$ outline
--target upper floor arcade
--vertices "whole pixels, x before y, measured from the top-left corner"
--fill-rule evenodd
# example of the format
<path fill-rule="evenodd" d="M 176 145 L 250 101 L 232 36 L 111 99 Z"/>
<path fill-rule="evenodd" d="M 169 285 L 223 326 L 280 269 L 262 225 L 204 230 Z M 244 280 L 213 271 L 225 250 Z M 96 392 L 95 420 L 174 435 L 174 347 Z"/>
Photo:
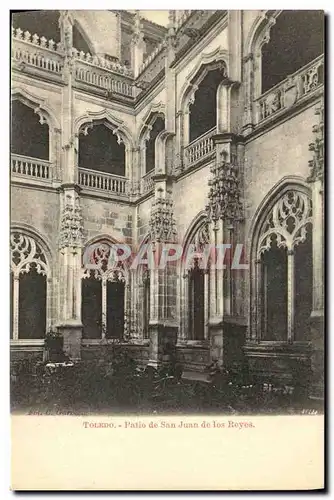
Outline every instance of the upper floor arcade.
<path fill-rule="evenodd" d="M 61 110 L 48 109 L 47 98 L 43 103 L 15 89 L 16 74 L 22 73 L 32 89 L 36 80 L 47 81 L 62 88 L 68 84 L 69 68 L 67 62 L 71 60 L 71 83 L 76 100 L 85 95 L 85 113 L 74 116 L 77 181 L 84 189 L 92 193 L 133 199 L 153 193 L 155 175 L 162 172 L 175 177 L 213 162 L 216 155 L 217 137 L 229 134 L 246 140 L 299 112 L 322 93 L 324 80 L 323 13 L 319 11 L 244 11 L 238 14 L 222 11 L 171 11 L 167 28 L 155 26 L 134 13 L 112 11 L 110 19 L 119 20 L 109 27 L 118 44 L 118 50 L 99 46 L 87 27 L 92 20 L 82 17 L 81 10 L 63 14 L 53 10 L 18 14 L 13 20 L 13 65 L 12 150 L 11 169 L 15 177 L 49 184 L 62 182 Z M 126 39 L 130 43 L 132 59 L 126 58 L 123 48 Z M 241 26 L 241 42 L 229 33 Z M 34 34 L 41 25 L 47 37 Z M 109 111 L 111 101 L 120 112 L 116 114 Z M 98 104 L 90 111 L 87 98 Z M 242 71 L 234 70 L 239 65 Z"/>

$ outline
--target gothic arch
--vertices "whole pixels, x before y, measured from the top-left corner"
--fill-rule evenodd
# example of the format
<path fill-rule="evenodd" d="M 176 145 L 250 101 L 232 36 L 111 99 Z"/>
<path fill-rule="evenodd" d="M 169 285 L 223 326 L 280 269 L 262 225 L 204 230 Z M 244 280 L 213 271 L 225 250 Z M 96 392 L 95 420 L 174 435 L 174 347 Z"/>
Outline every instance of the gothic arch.
<path fill-rule="evenodd" d="M 56 129 L 60 131 L 60 123 L 57 118 L 55 111 L 48 105 L 46 99 L 40 97 L 33 94 L 29 92 L 25 89 L 21 87 L 14 87 L 12 91 L 12 100 L 19 100 L 28 107 L 32 108 L 35 113 L 39 115 L 41 124 L 48 123 L 50 130 L 50 136 L 52 135 L 52 131 Z"/>
<path fill-rule="evenodd" d="M 185 112 L 184 111 L 187 104 L 194 95 L 198 87 L 198 85 L 204 78 L 209 71 L 213 69 L 220 68 L 224 69 L 227 76 L 228 60 L 228 52 L 225 50 L 219 47 L 208 54 L 202 53 L 200 59 L 194 68 L 189 72 L 181 89 L 180 96 L 178 102 L 178 110 Z"/>
<path fill-rule="evenodd" d="M 131 132 L 129 128 L 124 124 L 124 121 L 112 115 L 108 109 L 105 108 L 100 111 L 95 112 L 89 111 L 85 114 L 75 119 L 74 128 L 77 137 L 80 133 L 87 134 L 89 129 L 93 127 L 95 122 L 101 122 L 108 126 L 116 136 L 119 144 L 123 142 L 127 150 L 132 149 L 134 145 Z"/>
<path fill-rule="evenodd" d="M 140 148 L 144 141 L 148 140 L 150 136 L 150 132 L 155 121 L 159 117 L 165 119 L 165 105 L 160 101 L 157 103 L 152 103 L 149 107 L 147 111 L 141 121 L 141 125 L 139 129 L 138 136 L 138 144 Z"/>
<path fill-rule="evenodd" d="M 34 304 L 37 308 L 36 313 L 40 312 L 42 314 L 33 317 L 44 317 L 45 323 L 36 322 L 37 327 L 36 331 L 42 333 L 37 339 L 42 339 L 51 324 L 51 298 L 52 276 L 52 256 L 49 245 L 41 235 L 33 228 L 26 224 L 19 224 L 13 223 L 11 226 L 10 236 L 11 258 L 11 269 L 13 282 L 12 303 L 12 311 L 13 315 L 12 320 L 13 341 L 19 341 L 30 342 L 30 340 L 36 340 L 36 337 L 24 336 L 20 337 L 21 333 L 19 319 L 24 312 L 31 311 L 31 309 L 20 305 L 19 301 L 21 286 L 23 286 L 21 279 L 43 279 L 37 283 L 42 286 L 42 290 L 38 286 L 36 290 L 42 291 L 42 295 L 37 295 L 38 299 Z M 32 266 L 36 273 L 36 278 L 29 277 L 32 270 Z M 32 281 L 35 285 L 37 281 Z M 22 297 L 27 297 L 24 293 Z"/>
<path fill-rule="evenodd" d="M 260 341 L 262 337 L 261 316 L 261 276 L 261 258 L 271 248 L 273 237 L 278 248 L 286 249 L 289 259 L 293 253 L 296 246 L 305 241 L 308 231 L 307 226 L 312 225 L 312 200 L 310 188 L 304 179 L 298 176 L 286 176 L 273 187 L 261 203 L 256 211 L 249 231 L 250 263 L 250 326 L 249 339 L 253 341 Z M 293 301 L 288 298 L 288 325 L 287 329 L 289 342 L 293 337 Z M 292 229 L 288 229 L 288 221 L 290 217 L 294 218 Z M 289 275 L 287 283 L 288 288 L 295 277 Z M 296 208 L 292 207 L 296 203 Z"/>
<path fill-rule="evenodd" d="M 257 237 L 257 232 L 260 225 L 261 227 L 261 217 L 264 217 L 264 215 L 268 209 L 268 206 L 275 202 L 283 193 L 290 189 L 296 188 L 297 189 L 302 190 L 309 196 L 311 196 L 311 192 L 308 184 L 304 178 L 300 176 L 285 176 L 272 187 L 264 198 L 260 203 L 254 215 L 249 229 L 248 236 L 249 247 L 252 253 L 254 242 Z"/>
<path fill-rule="evenodd" d="M 202 303 L 201 304 L 203 327 L 202 333 L 203 337 L 201 339 L 194 335 L 193 329 L 189 323 L 193 324 L 194 320 L 193 315 L 190 311 L 194 310 L 194 304 L 190 302 L 190 295 L 196 291 L 189 293 L 193 286 L 192 279 L 192 272 L 196 270 L 194 264 L 188 269 L 187 254 L 191 244 L 195 244 L 195 251 L 204 244 L 209 243 L 210 238 L 207 223 L 207 215 L 205 211 L 201 211 L 193 220 L 189 226 L 183 239 L 183 255 L 179 262 L 178 277 L 179 281 L 180 299 L 178 305 L 180 316 L 180 341 L 195 342 L 206 340 L 208 338 L 209 300 L 208 296 L 209 286 L 209 275 L 205 270 L 201 271 L 202 277 L 202 288 L 199 294 L 197 292 L 196 296 L 201 296 Z"/>
<path fill-rule="evenodd" d="M 269 42 L 270 38 L 270 31 L 272 27 L 276 23 L 276 19 L 282 11 L 278 10 L 273 10 L 269 11 L 263 10 L 257 17 L 254 21 L 248 34 L 247 39 L 245 45 L 245 53 L 246 57 L 250 54 L 254 54 L 260 50 L 264 44 Z"/>
<path fill-rule="evenodd" d="M 50 277 L 52 270 L 53 254 L 51 250 L 52 247 L 50 242 L 47 237 L 41 234 L 37 229 L 30 225 L 25 223 L 17 222 L 11 222 L 11 233 L 18 232 L 26 235 L 31 238 L 35 240 L 42 250 L 45 255 L 47 263 L 48 271 L 48 277 Z"/>
<path fill-rule="evenodd" d="M 88 240 L 85 244 L 83 250 L 83 258 L 80 275 L 81 279 L 81 299 L 82 321 L 88 332 L 88 337 L 103 339 L 113 336 L 114 327 L 117 331 L 117 337 L 126 339 L 129 335 L 131 319 L 130 272 L 127 261 L 110 261 L 110 246 L 120 243 L 110 235 L 100 234 Z M 99 305 L 91 315 L 90 306 L 95 300 L 95 295 L 91 296 L 91 292 L 93 286 L 93 294 L 97 293 L 100 298 Z M 113 314 L 117 315 L 118 328 L 114 325 Z M 114 308 L 113 301 L 110 297 L 109 292 L 116 301 L 118 305 Z M 99 265 L 90 267 L 89 263 Z M 110 313 L 111 305 L 114 312 Z M 94 325 L 92 330 L 92 319 Z"/>

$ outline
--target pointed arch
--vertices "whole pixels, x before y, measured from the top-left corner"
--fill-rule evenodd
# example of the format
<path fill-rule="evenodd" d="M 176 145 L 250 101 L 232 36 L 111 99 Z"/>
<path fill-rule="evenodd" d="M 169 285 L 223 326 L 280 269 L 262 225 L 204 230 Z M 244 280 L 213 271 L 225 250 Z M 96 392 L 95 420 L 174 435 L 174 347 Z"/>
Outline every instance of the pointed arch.
<path fill-rule="evenodd" d="M 49 245 L 40 233 L 30 226 L 25 224 L 13 223 L 10 230 L 11 264 L 11 324 L 12 338 L 13 342 L 21 341 L 30 342 L 43 339 L 51 323 L 51 296 L 52 274 L 52 256 Z"/>
<path fill-rule="evenodd" d="M 304 179 L 298 176 L 286 176 L 273 187 L 261 203 L 255 214 L 249 231 L 250 251 L 250 325 L 249 340 L 258 342 L 270 340 L 290 343 L 300 339 L 300 332 L 295 330 L 295 309 L 297 293 L 295 288 L 300 272 L 297 272 L 298 256 L 299 250 L 307 241 L 309 250 L 308 258 L 312 260 L 312 246 L 309 246 L 312 235 L 312 211 L 311 192 L 309 186 Z M 312 283 L 307 293 L 302 288 L 300 293 L 306 297 L 305 302 L 310 302 L 312 308 Z M 310 268 L 305 281 L 312 282 L 312 262 L 303 269 Z M 271 304 L 276 301 L 277 305 L 275 310 L 268 312 Z M 268 293 L 276 294 L 277 301 L 267 297 Z M 276 332 L 273 324 L 280 325 Z M 267 318 L 271 318 L 269 324 Z"/>
<path fill-rule="evenodd" d="M 195 257 L 190 264 L 189 256 L 194 257 L 194 251 L 196 253 L 204 244 L 208 244 L 210 239 L 209 235 L 207 215 L 205 211 L 200 211 L 191 223 L 183 239 L 183 255 L 179 267 L 180 297 L 179 309 L 180 313 L 180 341 L 200 343 L 207 340 L 208 336 L 209 302 L 209 275 L 207 270 L 202 269 Z M 194 245 L 194 248 L 190 249 L 190 245 Z"/>
<path fill-rule="evenodd" d="M 51 130 L 56 129 L 60 131 L 60 123 L 58 120 L 56 112 L 51 108 L 47 102 L 47 100 L 28 91 L 22 87 L 14 87 L 12 91 L 12 100 L 19 100 L 24 104 L 32 109 L 40 118 L 40 124 L 47 123 L 51 129 Z"/>
<path fill-rule="evenodd" d="M 198 62 L 194 68 L 189 72 L 181 89 L 180 96 L 178 102 L 178 110 L 185 112 L 184 111 L 188 102 L 193 99 L 198 86 L 208 73 L 213 69 L 221 68 L 225 72 L 227 77 L 228 71 L 228 52 L 220 47 L 209 53 L 202 53 Z"/>
<path fill-rule="evenodd" d="M 106 108 L 96 112 L 88 111 L 83 115 L 77 117 L 74 123 L 74 129 L 77 136 L 81 133 L 83 134 L 87 134 L 88 130 L 94 126 L 94 123 L 103 123 L 116 135 L 119 144 L 124 142 L 126 149 L 131 149 L 134 147 L 134 143 L 130 129 L 125 125 L 124 121 L 116 117 Z"/>
<path fill-rule="evenodd" d="M 130 324 L 130 277 L 127 261 L 115 261 L 112 257 L 111 247 L 121 245 L 111 235 L 101 234 L 89 239 L 85 244 L 83 250 L 83 259 L 81 271 L 81 314 L 84 327 L 83 339 L 108 339 L 116 338 L 120 340 L 128 337 Z"/>
<path fill-rule="evenodd" d="M 148 109 L 141 121 L 141 126 L 139 127 L 138 138 L 138 142 L 139 148 L 143 142 L 149 139 L 150 132 L 155 121 L 159 117 L 165 119 L 165 104 L 160 101 L 159 102 L 151 104 Z"/>

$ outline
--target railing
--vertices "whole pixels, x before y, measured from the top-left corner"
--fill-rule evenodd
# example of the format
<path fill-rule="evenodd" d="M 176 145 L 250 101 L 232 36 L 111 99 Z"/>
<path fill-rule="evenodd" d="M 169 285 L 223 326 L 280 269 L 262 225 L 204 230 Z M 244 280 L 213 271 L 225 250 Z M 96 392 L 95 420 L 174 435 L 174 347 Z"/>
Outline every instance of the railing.
<path fill-rule="evenodd" d="M 76 59 L 75 76 L 76 80 L 87 84 L 102 88 L 108 91 L 118 93 L 130 97 L 134 97 L 134 91 L 132 79 L 126 79 L 119 76 L 109 69 L 94 65 L 86 60 Z"/>
<path fill-rule="evenodd" d="M 142 179 L 142 194 L 145 194 L 153 190 L 154 188 L 154 182 L 152 178 L 155 173 L 155 170 L 153 169 L 145 175 Z"/>
<path fill-rule="evenodd" d="M 20 175 L 43 180 L 51 180 L 51 163 L 48 161 L 20 155 L 11 154 L 11 171 L 13 175 Z"/>
<path fill-rule="evenodd" d="M 212 156 L 215 150 L 213 141 L 212 137 L 216 132 L 216 126 L 207 132 L 206 132 L 201 136 L 190 143 L 185 149 L 185 162 L 186 168 Z"/>
<path fill-rule="evenodd" d="M 109 92 L 123 95 L 129 97 L 134 97 L 133 74 L 132 70 L 122 64 L 108 60 L 102 57 L 94 56 L 88 53 L 80 52 L 73 47 L 72 54 L 75 64 L 75 80 L 92 86 L 101 88 Z M 44 37 L 40 37 L 36 34 L 32 35 L 28 31 L 24 32 L 19 28 L 12 30 L 12 58 L 14 63 L 23 64 L 47 71 L 53 74 L 57 74 L 62 75 L 64 64 L 64 55 L 61 43 L 57 43 L 52 40 L 48 40 Z"/>
<path fill-rule="evenodd" d="M 156 57 L 166 46 L 166 42 L 167 41 L 163 40 L 157 46 L 148 56 L 143 62 L 139 69 L 139 74 L 141 74 L 149 65 Z"/>
<path fill-rule="evenodd" d="M 72 51 L 73 55 L 75 58 L 88 63 L 92 65 L 97 66 L 110 71 L 117 74 L 122 75 L 129 77 L 133 77 L 133 70 L 124 65 L 120 63 L 108 60 L 106 58 L 99 56 L 93 56 L 89 53 L 86 53 L 82 51 L 79 52 L 77 49 L 73 48 Z"/>
<path fill-rule="evenodd" d="M 272 88 L 267 91 L 256 100 L 257 110 L 257 124 L 285 109 L 289 108 L 305 96 L 310 94 L 321 86 L 324 82 L 324 56 L 323 54 Z"/>
<path fill-rule="evenodd" d="M 162 73 L 165 67 L 166 55 L 166 46 L 164 40 L 150 55 L 145 61 L 141 67 L 139 71 L 138 79 L 139 83 L 138 88 L 141 88 L 141 84 L 148 85 L 161 73 Z"/>
<path fill-rule="evenodd" d="M 79 168 L 79 184 L 83 187 L 99 191 L 115 193 L 119 195 L 126 196 L 128 193 L 128 179 L 123 177 L 111 174 L 106 173 L 102 173 L 97 171 Z"/>
<path fill-rule="evenodd" d="M 37 34 L 31 35 L 29 31 L 23 32 L 20 28 L 12 30 L 13 41 L 12 46 L 12 57 L 14 61 L 36 67 L 43 70 L 53 73 L 61 74 L 63 66 L 63 57 L 60 52 L 60 43 L 56 44 L 53 40 L 48 40 L 44 37 L 39 37 Z"/>

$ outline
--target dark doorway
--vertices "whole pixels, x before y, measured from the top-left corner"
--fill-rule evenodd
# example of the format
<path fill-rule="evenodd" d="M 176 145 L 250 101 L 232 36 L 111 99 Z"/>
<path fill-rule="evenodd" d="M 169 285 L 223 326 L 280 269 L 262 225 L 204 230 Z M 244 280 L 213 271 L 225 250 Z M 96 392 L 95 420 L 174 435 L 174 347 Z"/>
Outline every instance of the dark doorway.
<path fill-rule="evenodd" d="M 262 304 L 262 340 L 269 341 L 287 341 L 287 252 L 286 248 L 278 248 L 276 235 L 272 242 L 271 248 L 262 255 L 262 292 L 261 296 Z"/>
<path fill-rule="evenodd" d="M 94 339 L 101 338 L 102 332 L 102 284 L 101 280 L 98 280 L 93 277 L 82 279 L 82 312 L 83 334 L 83 338 L 90 339 Z"/>
<path fill-rule="evenodd" d="M 196 265 L 190 272 L 189 279 L 189 328 L 190 338 L 193 340 L 204 340 L 204 322 L 205 318 L 204 307 L 204 295 L 205 291 L 204 276 L 204 271 Z"/>
<path fill-rule="evenodd" d="M 120 339 L 123 337 L 124 329 L 124 294 L 125 288 L 123 282 L 113 282 L 107 281 L 107 332 L 106 336 L 109 338 L 115 338 Z"/>
<path fill-rule="evenodd" d="M 20 274 L 19 285 L 19 339 L 40 339 L 45 337 L 46 329 L 46 276 L 37 273 L 35 265 L 32 262 L 30 272 Z"/>

